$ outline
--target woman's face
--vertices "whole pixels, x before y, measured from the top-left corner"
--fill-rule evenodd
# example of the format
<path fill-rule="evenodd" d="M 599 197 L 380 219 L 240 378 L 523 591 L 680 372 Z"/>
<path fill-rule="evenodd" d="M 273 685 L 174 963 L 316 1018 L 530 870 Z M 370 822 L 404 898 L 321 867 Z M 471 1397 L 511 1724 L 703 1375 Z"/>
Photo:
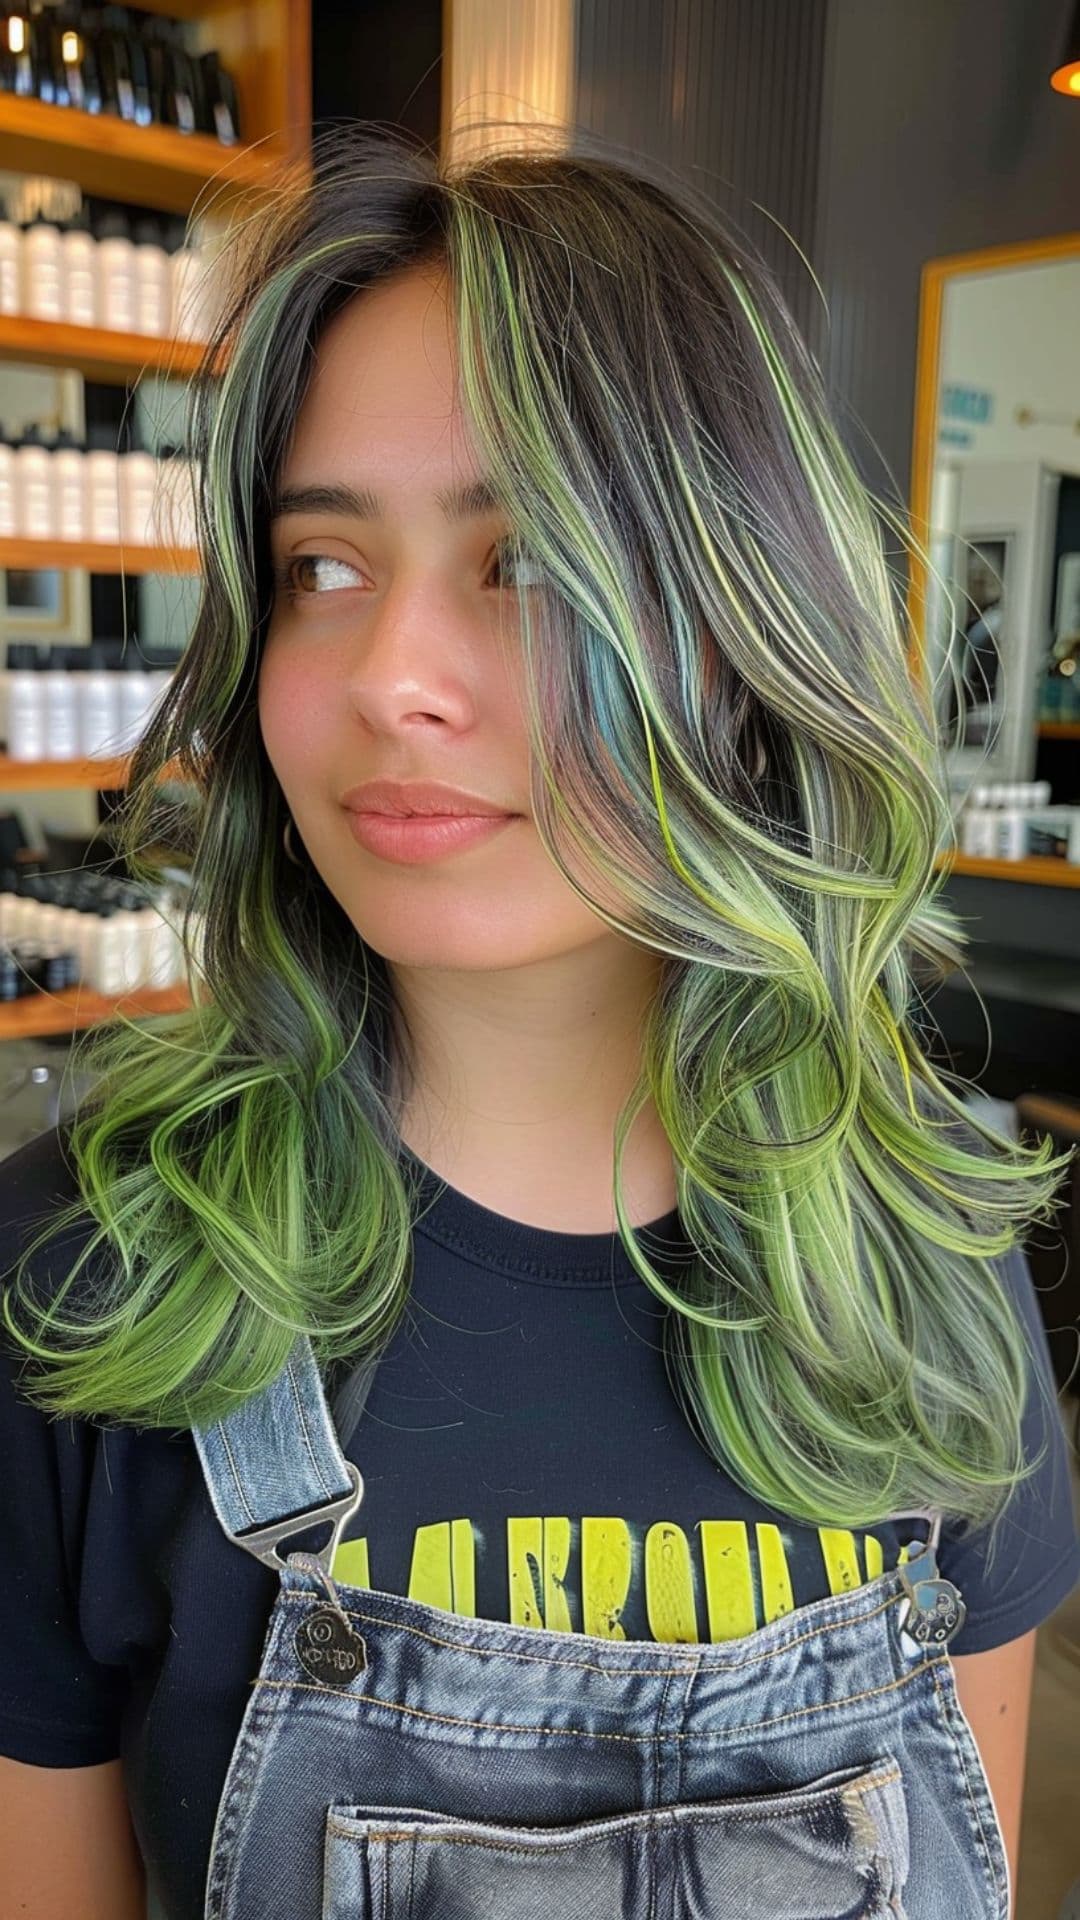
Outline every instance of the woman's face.
<path fill-rule="evenodd" d="M 454 358 L 444 282 L 435 268 L 411 270 L 350 302 L 326 329 L 284 464 L 279 492 L 322 487 L 372 491 L 381 507 L 316 502 L 275 516 L 271 532 L 274 570 L 290 567 L 295 600 L 278 583 L 259 676 L 258 705 L 264 745 L 295 823 L 293 851 L 309 858 L 364 940 L 391 963 L 466 970 L 517 966 L 617 936 L 575 895 L 549 859 L 529 817 L 529 755 L 523 708 L 516 599 L 509 553 L 496 552 L 511 526 L 497 510 L 448 519 L 436 496 L 482 479 L 455 398 Z M 372 779 L 434 779 L 479 795 L 514 817 L 493 834 L 414 865 L 358 843 L 341 796 Z"/>

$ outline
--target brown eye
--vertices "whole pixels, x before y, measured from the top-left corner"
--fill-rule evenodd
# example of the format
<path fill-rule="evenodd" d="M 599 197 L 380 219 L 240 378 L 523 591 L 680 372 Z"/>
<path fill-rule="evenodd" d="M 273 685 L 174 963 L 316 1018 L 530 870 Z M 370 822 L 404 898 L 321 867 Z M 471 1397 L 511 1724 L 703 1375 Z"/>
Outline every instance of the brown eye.
<path fill-rule="evenodd" d="M 295 556 L 275 569 L 275 583 L 292 599 L 318 597 L 317 587 L 312 590 L 312 582 L 318 579 L 318 570 L 322 565 L 331 570 L 330 580 L 331 588 L 334 584 L 334 570 L 343 571 L 346 575 L 355 574 L 357 570 L 336 556 L 312 553 Z M 336 585 L 347 585 L 351 583 L 338 577 Z M 301 575 L 300 569 L 307 569 L 306 575 Z"/>
<path fill-rule="evenodd" d="M 505 587 L 520 585 L 527 587 L 543 585 L 543 573 L 538 562 L 533 559 L 519 543 L 509 540 L 501 543 L 497 548 L 493 571 L 499 574 L 499 585 Z M 531 579 L 527 577 L 531 568 L 535 577 Z M 505 578 L 504 567 L 510 577 Z M 514 578 L 520 574 L 524 574 L 524 578 Z"/>

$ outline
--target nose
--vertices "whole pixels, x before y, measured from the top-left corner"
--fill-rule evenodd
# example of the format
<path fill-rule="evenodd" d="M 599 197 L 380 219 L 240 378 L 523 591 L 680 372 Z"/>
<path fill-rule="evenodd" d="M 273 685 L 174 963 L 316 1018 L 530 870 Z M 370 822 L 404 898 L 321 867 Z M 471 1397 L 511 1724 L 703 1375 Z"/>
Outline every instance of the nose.
<path fill-rule="evenodd" d="M 472 684 L 478 668 L 477 651 L 467 632 L 467 615 L 445 586 L 429 579 L 397 582 L 363 623 L 349 650 L 347 673 L 348 700 L 357 717 L 374 731 L 389 731 L 406 724 L 448 725 L 458 729 L 469 726 L 475 707 Z"/>

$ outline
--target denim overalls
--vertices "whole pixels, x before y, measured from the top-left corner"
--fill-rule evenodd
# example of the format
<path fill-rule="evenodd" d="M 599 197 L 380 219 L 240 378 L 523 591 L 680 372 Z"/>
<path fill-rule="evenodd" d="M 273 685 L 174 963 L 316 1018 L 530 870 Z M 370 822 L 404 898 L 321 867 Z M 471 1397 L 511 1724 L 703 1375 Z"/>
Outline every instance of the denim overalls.
<path fill-rule="evenodd" d="M 214 1511 L 231 1541 L 280 1571 L 280 1587 L 218 1808 L 206 1886 L 205 1920 L 833 1920 L 1008 1920 L 1008 1869 L 989 1786 L 957 1696 L 946 1643 L 964 1619 L 961 1597 L 935 1573 L 939 1515 L 902 1564 L 860 1587 L 798 1609 L 737 1640 L 705 1644 L 620 1640 L 471 1618 L 386 1592 L 334 1583 L 330 1571 L 337 1542 L 363 1496 L 362 1476 L 343 1456 L 309 1339 L 301 1337 L 277 1380 L 223 1421 L 193 1432 Z M 332 1521 L 331 1539 L 316 1551 L 278 1555 L 278 1545 Z"/>

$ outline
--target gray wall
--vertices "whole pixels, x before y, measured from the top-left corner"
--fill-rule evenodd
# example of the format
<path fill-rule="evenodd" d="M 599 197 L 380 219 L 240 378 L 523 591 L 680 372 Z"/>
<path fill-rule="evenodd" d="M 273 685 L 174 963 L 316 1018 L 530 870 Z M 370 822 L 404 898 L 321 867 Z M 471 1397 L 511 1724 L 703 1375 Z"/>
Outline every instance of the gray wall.
<path fill-rule="evenodd" d="M 891 473 L 895 492 L 908 501 L 920 271 L 926 258 L 1080 228 L 1080 104 L 1050 90 L 1047 76 L 1060 57 L 1073 0 L 829 0 L 826 28 L 818 211 L 812 254 L 829 302 L 832 323 L 813 339 L 849 440 L 865 475 L 877 489 Z"/>
<path fill-rule="evenodd" d="M 928 257 L 1080 227 L 1080 104 L 1053 93 L 1046 78 L 1059 57 L 1073 0 L 685 0 L 578 0 L 575 120 L 628 150 L 654 155 L 712 195 L 763 250 L 822 365 L 845 436 L 869 484 L 908 500 L 920 271 Z M 805 251 L 823 286 L 828 314 L 795 247 Z"/>
<path fill-rule="evenodd" d="M 809 254 L 815 228 L 822 78 L 827 0 L 618 0 L 578 0 L 575 121 L 625 149 L 628 159 L 641 152 L 669 165 L 717 203 L 759 247 L 780 279 L 787 300 L 804 331 L 817 294 L 795 247 L 775 223 L 787 229 L 798 247 Z M 770 218 L 755 210 L 754 201 L 765 207 Z"/>

